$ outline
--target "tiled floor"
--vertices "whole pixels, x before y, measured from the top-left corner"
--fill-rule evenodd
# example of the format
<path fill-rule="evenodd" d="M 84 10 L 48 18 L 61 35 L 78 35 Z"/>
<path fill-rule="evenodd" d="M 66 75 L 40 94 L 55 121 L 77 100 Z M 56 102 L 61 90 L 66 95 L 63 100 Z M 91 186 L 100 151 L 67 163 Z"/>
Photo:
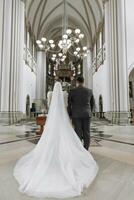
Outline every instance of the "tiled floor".
<path fill-rule="evenodd" d="M 102 121 L 96 121 L 92 123 L 91 131 L 92 129 L 92 141 L 90 149 L 91 152 L 97 162 L 99 166 L 99 172 L 95 180 L 91 186 L 83 192 L 80 197 L 69 199 L 74 200 L 76 199 L 81 200 L 134 200 L 134 126 L 111 126 L 106 123 Z M 37 200 L 37 198 L 33 198 L 19 193 L 18 189 L 17 184 L 12 174 L 16 161 L 23 155 L 27 152 L 34 148 L 35 144 L 31 142 L 27 141 L 27 138 L 35 135 L 33 132 L 33 128 L 36 128 L 36 125 L 32 123 L 27 123 L 20 126 L 0 126 L 0 200 Z M 104 134 L 103 137 L 98 136 L 94 138 L 94 135 L 98 135 L 99 131 Z M 31 132 L 29 136 L 24 137 L 27 131 Z M 110 135 L 110 137 L 105 137 L 105 135 Z M 5 144 L 7 140 L 9 143 Z"/>

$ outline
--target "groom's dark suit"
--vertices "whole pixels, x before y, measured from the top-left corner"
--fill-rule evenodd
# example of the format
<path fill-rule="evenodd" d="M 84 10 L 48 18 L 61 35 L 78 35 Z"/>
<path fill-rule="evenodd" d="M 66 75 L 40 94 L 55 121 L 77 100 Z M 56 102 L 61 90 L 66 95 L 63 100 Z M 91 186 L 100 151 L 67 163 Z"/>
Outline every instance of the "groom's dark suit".
<path fill-rule="evenodd" d="M 92 90 L 84 87 L 82 86 L 80 86 L 70 91 L 68 101 L 68 111 L 69 115 L 72 119 L 73 124 L 76 132 L 79 137 L 82 141 L 83 138 L 84 142 L 84 146 L 87 150 L 89 148 L 90 142 L 90 120 L 92 113 L 92 112 L 94 105 L 94 100 Z"/>

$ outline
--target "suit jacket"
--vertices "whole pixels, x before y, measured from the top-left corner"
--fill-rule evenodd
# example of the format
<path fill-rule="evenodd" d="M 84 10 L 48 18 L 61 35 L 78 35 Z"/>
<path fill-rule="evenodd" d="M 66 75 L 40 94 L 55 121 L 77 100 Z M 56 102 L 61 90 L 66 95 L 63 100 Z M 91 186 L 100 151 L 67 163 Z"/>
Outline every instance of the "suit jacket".
<path fill-rule="evenodd" d="M 75 118 L 84 118 L 91 117 L 92 115 L 92 113 L 94 105 L 94 99 L 93 94 L 91 89 L 86 88 L 82 86 L 80 86 L 70 91 L 68 99 L 68 112 L 70 117 Z"/>

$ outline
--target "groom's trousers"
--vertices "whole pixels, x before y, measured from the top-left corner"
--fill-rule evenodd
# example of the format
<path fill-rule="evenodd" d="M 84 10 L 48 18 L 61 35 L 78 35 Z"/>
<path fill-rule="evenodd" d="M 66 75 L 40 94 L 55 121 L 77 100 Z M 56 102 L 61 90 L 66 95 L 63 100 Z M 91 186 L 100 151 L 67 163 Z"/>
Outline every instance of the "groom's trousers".
<path fill-rule="evenodd" d="M 88 150 L 90 143 L 90 118 L 72 118 L 72 122 L 74 126 L 75 131 L 82 142 L 82 138 L 84 142 L 84 147 Z"/>

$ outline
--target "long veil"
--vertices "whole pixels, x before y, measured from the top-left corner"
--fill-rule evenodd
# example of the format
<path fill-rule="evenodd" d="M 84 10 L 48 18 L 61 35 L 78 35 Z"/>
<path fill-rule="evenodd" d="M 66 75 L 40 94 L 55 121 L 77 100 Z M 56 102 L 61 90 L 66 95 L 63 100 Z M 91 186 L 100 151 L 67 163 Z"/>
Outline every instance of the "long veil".
<path fill-rule="evenodd" d="M 98 170 L 98 166 L 89 152 L 84 149 L 81 142 L 73 129 L 65 107 L 62 89 L 60 82 L 56 82 L 53 93 L 50 107 L 44 131 L 38 143 L 34 149 L 29 153 L 23 156 L 17 163 L 14 169 L 14 175 L 18 182 L 20 191 L 27 194 L 31 196 L 40 197 L 50 197 L 63 198 L 72 197 L 80 195 L 84 187 L 88 187 L 92 182 L 96 175 Z"/>

